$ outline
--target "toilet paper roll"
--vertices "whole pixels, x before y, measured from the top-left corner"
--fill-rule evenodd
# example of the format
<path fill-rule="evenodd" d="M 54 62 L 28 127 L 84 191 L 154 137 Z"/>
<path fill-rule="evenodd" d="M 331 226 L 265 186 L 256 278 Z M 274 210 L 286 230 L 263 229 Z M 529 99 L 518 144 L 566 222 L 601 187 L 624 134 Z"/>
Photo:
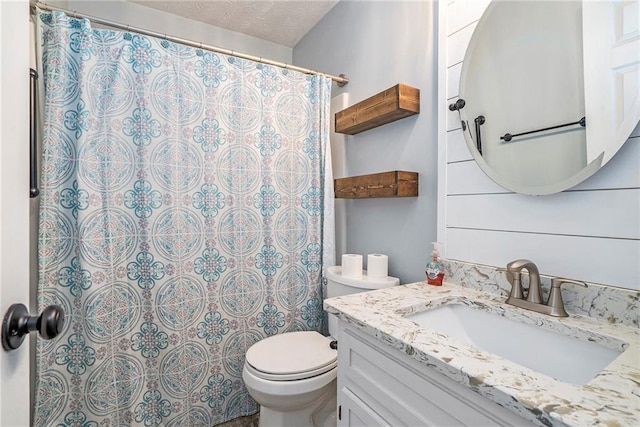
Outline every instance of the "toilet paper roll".
<path fill-rule="evenodd" d="M 362 259 L 362 255 L 356 254 L 342 254 L 342 276 L 358 277 L 362 277 L 362 267 L 363 263 Z"/>
<path fill-rule="evenodd" d="M 379 278 L 388 276 L 388 256 L 383 254 L 369 254 L 367 258 L 367 275 L 370 277 L 374 277 Z"/>

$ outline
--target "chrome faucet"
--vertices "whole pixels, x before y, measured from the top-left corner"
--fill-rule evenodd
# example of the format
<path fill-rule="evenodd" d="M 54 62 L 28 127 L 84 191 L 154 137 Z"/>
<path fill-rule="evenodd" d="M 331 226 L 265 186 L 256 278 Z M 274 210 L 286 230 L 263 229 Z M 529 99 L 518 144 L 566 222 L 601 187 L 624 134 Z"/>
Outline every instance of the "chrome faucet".
<path fill-rule="evenodd" d="M 545 305 L 542 301 L 540 283 L 540 276 L 538 268 L 531 260 L 521 259 L 507 263 L 507 279 L 511 282 L 512 288 L 509 296 L 505 302 L 518 307 L 557 317 L 567 317 L 568 315 L 564 307 L 560 288 L 563 283 L 571 283 L 580 285 L 586 287 L 587 285 L 583 282 L 568 279 L 558 278 L 552 278 L 551 288 L 548 300 Z M 522 286 L 522 270 L 527 270 L 529 277 L 529 286 L 525 297 L 525 293 Z"/>

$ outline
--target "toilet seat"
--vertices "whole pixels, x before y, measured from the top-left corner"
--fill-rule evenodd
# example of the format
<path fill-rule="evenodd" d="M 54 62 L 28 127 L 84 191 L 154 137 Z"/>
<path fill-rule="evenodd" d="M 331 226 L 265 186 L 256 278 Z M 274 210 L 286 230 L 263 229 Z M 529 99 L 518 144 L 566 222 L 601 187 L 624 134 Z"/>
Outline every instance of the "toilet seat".
<path fill-rule="evenodd" d="M 248 372 L 256 377 L 264 380 L 277 381 L 297 381 L 312 378 L 323 374 L 335 369 L 337 365 L 337 360 L 331 364 L 315 370 L 305 372 L 301 372 L 293 374 L 277 375 L 279 374 L 271 374 L 258 370 L 250 364 L 246 363 L 245 367 Z"/>
<path fill-rule="evenodd" d="M 309 378 L 320 375 L 334 369 L 337 365 L 337 351 L 330 348 L 331 339 L 323 336 L 316 331 L 300 331 L 271 336 L 251 346 L 246 354 L 247 370 L 256 377 L 273 381 L 291 381 Z"/>

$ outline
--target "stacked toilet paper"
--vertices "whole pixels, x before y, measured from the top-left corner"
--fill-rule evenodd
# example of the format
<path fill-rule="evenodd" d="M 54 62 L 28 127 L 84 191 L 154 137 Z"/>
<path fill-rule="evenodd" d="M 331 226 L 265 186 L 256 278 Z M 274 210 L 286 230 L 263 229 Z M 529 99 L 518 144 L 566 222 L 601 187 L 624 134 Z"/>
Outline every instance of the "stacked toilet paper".
<path fill-rule="evenodd" d="M 367 275 L 370 277 L 376 277 L 376 278 L 388 276 L 388 257 L 383 254 L 369 254 L 367 257 Z"/>
<path fill-rule="evenodd" d="M 342 254 L 342 275 L 352 277 L 361 277 L 363 264 L 362 259 L 362 255 L 356 254 Z"/>
<path fill-rule="evenodd" d="M 367 276 L 378 278 L 388 276 L 388 257 L 383 254 L 369 254 L 367 257 Z M 342 254 L 342 275 L 352 277 L 362 277 L 363 259 L 362 255 L 358 254 Z"/>

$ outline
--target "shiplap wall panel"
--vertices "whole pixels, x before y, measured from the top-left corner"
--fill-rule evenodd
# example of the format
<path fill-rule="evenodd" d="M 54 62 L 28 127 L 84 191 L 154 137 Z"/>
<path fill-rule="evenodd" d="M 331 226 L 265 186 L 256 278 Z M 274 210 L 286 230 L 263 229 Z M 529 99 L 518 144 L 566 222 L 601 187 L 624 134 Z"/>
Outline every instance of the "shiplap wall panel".
<path fill-rule="evenodd" d="M 450 131 L 458 129 L 461 129 L 461 124 L 460 115 L 458 111 L 450 111 L 448 108 L 448 104 L 456 101 L 456 99 L 452 99 L 447 101 L 447 105 L 445 105 L 446 113 L 446 131 Z"/>
<path fill-rule="evenodd" d="M 465 137 L 464 139 L 463 131 L 459 129 L 447 133 L 447 139 L 448 161 L 449 163 L 463 161 L 471 160 L 473 159 L 467 147 Z"/>
<path fill-rule="evenodd" d="M 446 34 L 449 36 L 461 29 L 478 20 L 490 2 L 490 0 L 477 0 L 473 1 L 454 1 L 449 4 L 449 9 L 447 15 L 447 30 Z"/>
<path fill-rule="evenodd" d="M 454 33 L 448 38 L 451 49 L 447 49 L 447 67 L 457 64 L 463 61 L 466 49 L 476 25 L 475 23 L 465 27 Z"/>
<path fill-rule="evenodd" d="M 453 65 L 447 69 L 447 100 L 458 97 L 459 87 L 459 81 L 463 63 L 458 63 L 460 64 Z"/>
<path fill-rule="evenodd" d="M 457 134 L 456 139 L 449 139 L 450 144 L 448 153 L 451 157 L 446 169 L 447 177 L 447 195 L 474 194 L 483 194 L 510 193 L 509 190 L 504 189 L 490 179 L 479 167 L 469 154 L 467 160 L 463 155 L 468 152 L 461 130 L 457 131 L 448 132 L 447 135 Z M 592 190 L 640 188 L 640 171 L 637 165 L 640 164 L 640 136 L 628 140 L 614 157 L 603 168 L 590 178 L 571 189 L 564 193 Z M 463 139 L 461 146 L 459 138 Z M 543 198 L 552 196 L 539 196 Z"/>
<path fill-rule="evenodd" d="M 505 267 L 508 262 L 516 259 L 525 258 L 533 260 L 538 266 L 541 273 L 561 277 L 565 277 L 597 283 L 612 285 L 612 279 L 616 286 L 632 289 L 640 290 L 640 284 L 638 283 L 640 251 L 637 241 L 631 240 L 520 233 L 448 228 L 446 246 L 456 248 L 455 255 L 447 255 L 449 258 L 489 265 Z"/>
<path fill-rule="evenodd" d="M 454 130 L 461 129 L 461 120 L 459 114 L 459 112 L 455 111 L 450 111 L 447 106 L 446 123 L 446 129 L 448 132 Z M 451 102 L 455 102 L 455 99 L 451 100 L 449 101 Z"/>
<path fill-rule="evenodd" d="M 441 149 L 446 149 L 446 160 L 440 160 L 439 170 L 445 174 L 445 183 L 439 194 L 439 203 L 443 204 L 444 219 L 439 216 L 439 229 L 444 229 L 445 255 L 449 258 L 500 266 L 515 258 L 526 257 L 535 261 L 544 273 L 636 289 L 640 288 L 640 125 L 614 158 L 592 177 L 572 189 L 555 195 L 538 197 L 517 195 L 495 184 L 475 163 L 466 147 L 457 112 L 451 112 L 445 107 L 456 100 L 461 68 L 468 43 L 479 18 L 489 2 L 483 0 L 455 0 L 445 6 L 448 27 L 444 32 L 448 37 L 441 37 L 440 48 L 445 51 L 441 57 L 440 72 L 446 73 L 445 81 L 440 83 L 442 109 L 445 113 L 444 129 L 438 134 L 445 141 L 440 143 Z M 602 268 L 603 265 L 615 265 L 617 268 Z"/>
<path fill-rule="evenodd" d="M 482 195 L 469 195 L 449 197 L 447 226 L 506 231 L 520 231 L 532 233 L 561 234 L 584 236 L 640 239 L 640 206 L 637 202 L 640 197 L 640 189 L 625 189 L 627 190 L 609 191 L 569 192 L 542 197 L 534 197 L 516 194 L 500 194 L 489 197 Z"/>
<path fill-rule="evenodd" d="M 497 184 L 486 175 L 480 168 L 474 160 L 448 164 L 446 169 L 447 177 L 447 195 L 453 195 L 476 194 L 485 194 L 510 193 L 510 191 L 505 189 Z"/>

